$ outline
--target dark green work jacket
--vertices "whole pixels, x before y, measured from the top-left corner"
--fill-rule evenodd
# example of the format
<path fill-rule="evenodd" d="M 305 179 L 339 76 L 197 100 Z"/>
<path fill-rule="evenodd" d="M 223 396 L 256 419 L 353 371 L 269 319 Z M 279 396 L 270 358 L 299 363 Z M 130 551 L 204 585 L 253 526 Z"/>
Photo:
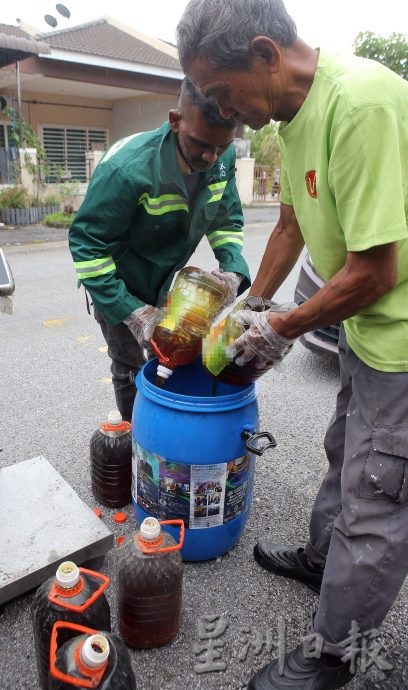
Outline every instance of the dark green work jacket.
<path fill-rule="evenodd" d="M 111 147 L 98 165 L 90 182 L 87 193 L 70 229 L 69 244 L 79 280 L 90 293 L 95 306 L 111 325 L 119 323 L 135 309 L 146 304 L 158 305 L 162 304 L 176 272 L 186 264 L 205 234 L 222 269 L 239 273 L 245 276 L 239 289 L 242 293 L 250 284 L 248 268 L 241 254 L 243 243 L 243 216 L 235 181 L 235 151 L 232 145 L 204 175 L 205 181 L 194 199 L 193 209 L 189 207 L 187 191 L 176 160 L 175 138 L 167 122 L 156 130 L 133 135 L 121 140 Z"/>

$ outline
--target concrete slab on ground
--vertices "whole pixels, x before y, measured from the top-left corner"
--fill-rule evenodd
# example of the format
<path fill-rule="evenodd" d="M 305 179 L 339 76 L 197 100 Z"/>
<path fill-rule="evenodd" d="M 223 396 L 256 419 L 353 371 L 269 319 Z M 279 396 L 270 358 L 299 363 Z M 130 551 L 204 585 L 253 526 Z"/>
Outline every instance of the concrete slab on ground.
<path fill-rule="evenodd" d="M 62 561 L 72 560 L 78 565 L 105 555 L 113 547 L 113 534 L 88 506 L 83 502 L 72 488 L 44 457 L 39 456 L 28 460 L 0 469 L 0 523 L 2 527 L 0 534 L 0 604 L 7 602 L 39 585 L 54 574 Z"/>

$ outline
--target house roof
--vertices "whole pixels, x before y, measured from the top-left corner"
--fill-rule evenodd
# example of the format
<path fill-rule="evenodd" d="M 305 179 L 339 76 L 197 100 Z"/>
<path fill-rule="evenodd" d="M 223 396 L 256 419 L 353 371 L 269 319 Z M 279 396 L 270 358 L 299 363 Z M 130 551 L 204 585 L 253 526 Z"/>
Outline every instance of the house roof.
<path fill-rule="evenodd" d="M 70 28 L 41 34 L 36 37 L 48 44 L 52 48 L 68 51 L 72 53 L 78 53 L 115 59 L 158 67 L 181 70 L 177 57 L 177 52 L 175 48 L 164 42 L 152 38 L 131 29 L 108 17 L 102 17 L 93 21 Z"/>
<path fill-rule="evenodd" d="M 2 23 L 0 23 L 0 33 L 4 35 L 21 37 L 22 38 L 29 38 L 29 35 L 19 27 Z"/>
<path fill-rule="evenodd" d="M 43 42 L 27 38 L 22 31 L 21 34 L 9 33 L 0 33 L 0 67 L 8 65 L 20 60 L 33 56 L 50 53 L 50 49 L 48 45 Z M 0 25 L 0 29 L 4 25 Z"/>

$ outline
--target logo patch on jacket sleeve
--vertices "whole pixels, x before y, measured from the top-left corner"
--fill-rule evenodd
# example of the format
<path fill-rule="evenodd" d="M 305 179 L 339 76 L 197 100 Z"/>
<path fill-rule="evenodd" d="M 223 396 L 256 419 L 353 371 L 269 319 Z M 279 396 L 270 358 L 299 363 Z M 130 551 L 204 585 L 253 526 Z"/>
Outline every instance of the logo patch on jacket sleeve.
<path fill-rule="evenodd" d="M 317 184 L 316 171 L 314 170 L 310 170 L 306 172 L 305 177 L 306 184 L 307 190 L 311 198 L 317 198 Z"/>

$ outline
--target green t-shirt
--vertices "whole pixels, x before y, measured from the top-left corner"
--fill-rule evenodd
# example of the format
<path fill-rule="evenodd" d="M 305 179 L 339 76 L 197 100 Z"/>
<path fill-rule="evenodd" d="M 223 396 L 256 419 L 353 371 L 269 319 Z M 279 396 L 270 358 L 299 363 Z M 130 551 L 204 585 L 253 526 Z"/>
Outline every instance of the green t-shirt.
<path fill-rule="evenodd" d="M 307 248 L 316 269 L 325 280 L 329 279 L 345 264 L 347 251 L 357 252 L 391 242 L 398 241 L 398 282 L 395 288 L 374 304 L 345 321 L 346 338 L 351 348 L 367 365 L 382 371 L 408 371 L 408 83 L 378 63 L 353 56 L 330 55 L 320 50 L 318 65 L 312 86 L 301 108 L 292 121 L 281 123 L 279 130 L 282 155 L 281 202 L 293 206 Z"/>

